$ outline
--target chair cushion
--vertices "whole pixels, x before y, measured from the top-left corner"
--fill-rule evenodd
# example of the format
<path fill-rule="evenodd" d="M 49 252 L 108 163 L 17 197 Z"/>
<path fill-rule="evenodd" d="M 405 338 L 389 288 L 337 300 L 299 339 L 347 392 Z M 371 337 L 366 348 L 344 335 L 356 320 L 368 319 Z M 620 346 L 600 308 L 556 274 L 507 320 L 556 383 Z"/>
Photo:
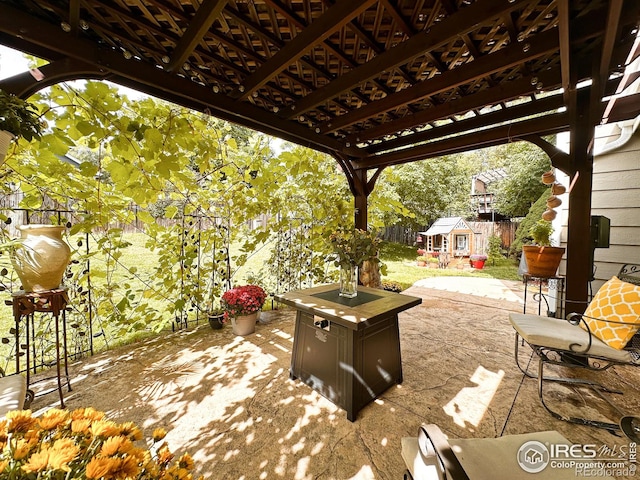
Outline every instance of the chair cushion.
<path fill-rule="evenodd" d="M 640 328 L 640 287 L 620 280 L 614 276 L 601 287 L 585 311 L 583 318 L 593 334 L 611 347 L 617 349 L 623 349 Z M 625 325 L 610 323 L 606 321 L 624 322 Z M 582 322 L 581 327 L 586 328 Z"/>
<path fill-rule="evenodd" d="M 534 346 L 542 346 L 557 350 L 570 352 L 576 351 L 585 355 L 593 356 L 623 363 L 635 363 L 630 351 L 614 349 L 595 337 L 591 336 L 591 346 L 587 352 L 583 352 L 589 343 L 589 333 L 565 320 L 542 316 L 526 314 L 509 313 L 509 318 L 514 328 L 527 343 Z M 571 344 L 576 345 L 573 349 Z"/>
<path fill-rule="evenodd" d="M 21 375 L 8 375 L 10 376 L 0 377 L 0 418 L 8 412 L 12 410 L 19 410 L 23 408 L 27 390 L 26 383 L 26 379 Z"/>

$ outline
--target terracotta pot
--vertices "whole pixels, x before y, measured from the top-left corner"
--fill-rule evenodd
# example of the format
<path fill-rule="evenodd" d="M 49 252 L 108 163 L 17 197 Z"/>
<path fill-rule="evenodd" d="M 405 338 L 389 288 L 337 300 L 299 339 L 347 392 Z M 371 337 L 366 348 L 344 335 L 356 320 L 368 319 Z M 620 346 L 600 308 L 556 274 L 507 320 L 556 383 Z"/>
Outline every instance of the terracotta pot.
<path fill-rule="evenodd" d="M 542 175 L 541 180 L 543 184 L 550 185 L 554 183 L 556 179 L 555 175 L 553 171 L 550 171 L 546 172 Z"/>
<path fill-rule="evenodd" d="M 57 288 L 61 285 L 63 276 L 70 259 L 70 248 L 62 239 L 62 233 L 66 227 L 62 226 L 33 224 L 17 227 L 21 232 L 22 242 L 12 255 L 12 263 L 22 283 L 22 288 L 28 292 L 36 292 L 49 290 Z"/>
<path fill-rule="evenodd" d="M 553 195 L 548 198 L 546 202 L 547 206 L 551 209 L 555 208 L 561 205 L 562 203 L 561 199 L 554 195 Z"/>
<path fill-rule="evenodd" d="M 255 313 L 248 315 L 238 316 L 231 319 L 233 333 L 236 335 L 245 336 L 254 333 L 258 314 L 256 311 Z"/>
<path fill-rule="evenodd" d="M 555 276 L 563 255 L 565 251 L 565 247 L 537 246 L 530 246 L 523 246 L 523 251 L 527 264 L 529 274 L 536 277 L 550 277 Z"/>
<path fill-rule="evenodd" d="M 551 188 L 553 189 L 551 190 L 553 195 L 561 195 L 565 193 L 566 192 L 566 188 L 561 184 L 557 183 L 554 183 Z"/>
<path fill-rule="evenodd" d="M 544 220 L 551 221 L 555 219 L 557 214 L 555 210 L 551 209 L 549 209 L 544 212 L 543 211 L 542 217 Z"/>

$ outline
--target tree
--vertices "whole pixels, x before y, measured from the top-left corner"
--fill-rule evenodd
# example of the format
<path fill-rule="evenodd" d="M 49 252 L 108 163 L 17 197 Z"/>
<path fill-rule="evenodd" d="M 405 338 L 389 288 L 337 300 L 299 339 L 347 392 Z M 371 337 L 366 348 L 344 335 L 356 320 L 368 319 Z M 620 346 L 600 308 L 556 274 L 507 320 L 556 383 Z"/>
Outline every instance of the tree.
<path fill-rule="evenodd" d="M 495 207 L 498 213 L 510 218 L 525 216 L 531 206 L 545 190 L 546 186 L 540 182 L 540 176 L 551 168 L 550 158 L 540 148 L 528 142 L 523 141 L 509 144 L 494 148 L 494 154 L 499 159 L 498 164 L 506 170 L 506 177 L 490 185 L 490 191 L 496 195 Z"/>
<path fill-rule="evenodd" d="M 408 210 L 416 216 L 407 219 L 411 227 L 415 229 L 423 228 L 442 216 L 466 216 L 469 212 L 469 197 L 470 173 L 468 165 L 457 156 L 446 156 L 428 160 L 410 163 L 395 167 L 393 171 L 395 178 L 394 190 L 397 197 Z"/>

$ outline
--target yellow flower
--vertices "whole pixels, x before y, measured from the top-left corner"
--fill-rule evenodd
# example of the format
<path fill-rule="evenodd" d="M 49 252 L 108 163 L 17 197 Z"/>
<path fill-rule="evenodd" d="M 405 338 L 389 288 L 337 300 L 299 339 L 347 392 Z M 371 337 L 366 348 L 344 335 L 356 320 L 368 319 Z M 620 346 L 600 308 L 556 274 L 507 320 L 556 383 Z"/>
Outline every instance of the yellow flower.
<path fill-rule="evenodd" d="M 123 436 L 116 436 L 108 438 L 103 444 L 100 451 L 101 455 L 106 456 L 114 456 L 120 453 L 128 453 L 132 451 L 133 447 L 132 442 Z"/>
<path fill-rule="evenodd" d="M 105 415 L 103 412 L 98 411 L 91 407 L 83 408 L 74 410 L 71 415 L 74 420 L 84 419 L 88 419 L 93 421 L 102 420 Z"/>
<path fill-rule="evenodd" d="M 121 425 L 121 429 L 120 434 L 129 437 L 129 439 L 133 441 L 137 441 L 142 439 L 142 433 L 140 429 L 132 422 L 126 422 Z"/>
<path fill-rule="evenodd" d="M 15 410 L 7 413 L 6 417 L 9 422 L 7 429 L 8 433 L 24 433 L 28 431 L 35 424 L 37 420 L 32 417 L 30 410 Z"/>
<path fill-rule="evenodd" d="M 158 442 L 162 440 L 166 437 L 167 433 L 165 429 L 163 428 L 155 428 L 152 434 L 152 437 L 154 442 Z"/>
<path fill-rule="evenodd" d="M 3 461 L 0 461 L 0 473 L 4 471 L 7 467 L 9 463 L 8 459 Z"/>
<path fill-rule="evenodd" d="M 91 420 L 84 418 L 81 418 L 72 420 L 71 425 L 71 432 L 76 433 L 89 434 L 89 428 L 91 424 Z"/>
<path fill-rule="evenodd" d="M 49 466 L 54 469 L 59 470 L 70 471 L 68 464 L 79 454 L 80 449 L 71 438 L 63 438 L 56 441 L 50 450 L 49 457 Z"/>
<path fill-rule="evenodd" d="M 26 464 L 22 466 L 22 470 L 28 473 L 34 473 L 43 471 L 47 468 L 49 461 L 49 450 L 46 448 L 41 451 L 37 452 L 30 456 L 29 460 Z"/>
<path fill-rule="evenodd" d="M 63 424 L 67 420 L 68 416 L 68 412 L 58 409 L 53 408 L 49 410 L 42 415 L 38 420 L 40 427 L 44 430 L 52 430 Z"/>
<path fill-rule="evenodd" d="M 192 458 L 188 453 L 184 453 L 178 460 L 178 464 L 181 468 L 185 468 L 189 470 L 193 470 L 194 466 L 194 462 Z"/>
<path fill-rule="evenodd" d="M 17 460 L 22 460 L 28 455 L 31 450 L 33 446 L 32 442 L 27 441 L 23 439 L 19 439 L 16 443 L 15 448 L 13 452 L 13 458 Z"/>
<path fill-rule="evenodd" d="M 119 429 L 115 422 L 107 420 L 100 420 L 92 422 L 90 429 L 94 436 L 106 437 L 110 437 L 119 434 Z"/>
<path fill-rule="evenodd" d="M 118 460 L 113 458 L 103 458 L 93 457 L 87 465 L 85 471 L 87 479 L 98 479 L 104 477 L 109 478 L 112 471 L 116 469 L 118 464 Z"/>

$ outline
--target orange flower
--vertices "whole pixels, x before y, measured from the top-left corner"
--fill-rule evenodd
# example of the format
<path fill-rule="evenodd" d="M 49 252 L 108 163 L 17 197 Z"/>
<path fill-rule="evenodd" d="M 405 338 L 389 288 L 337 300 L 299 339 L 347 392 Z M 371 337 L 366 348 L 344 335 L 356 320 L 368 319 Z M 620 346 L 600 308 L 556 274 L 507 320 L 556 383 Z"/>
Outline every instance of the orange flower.
<path fill-rule="evenodd" d="M 38 419 L 38 423 L 43 430 L 52 430 L 63 424 L 67 420 L 69 415 L 66 411 L 54 408 L 47 411 Z"/>
<path fill-rule="evenodd" d="M 8 433 L 25 433 L 38 421 L 31 416 L 31 410 L 15 410 L 7 413 L 6 416 L 9 422 L 7 429 Z"/>
<path fill-rule="evenodd" d="M 71 425 L 71 432 L 76 433 L 89 434 L 89 428 L 91 424 L 91 420 L 84 418 L 81 418 L 72 420 Z"/>
<path fill-rule="evenodd" d="M 140 468 L 135 458 L 130 457 L 126 457 L 122 459 L 116 459 L 115 468 L 111 471 L 112 477 L 119 479 L 125 479 L 129 477 L 136 477 L 139 472 Z"/>
<path fill-rule="evenodd" d="M 104 456 L 113 456 L 119 453 L 128 453 L 133 450 L 133 446 L 132 442 L 123 436 L 115 436 L 107 439 L 102 445 L 100 453 Z"/>
<path fill-rule="evenodd" d="M 111 476 L 111 472 L 117 468 L 118 463 L 118 459 L 108 458 L 101 458 L 93 457 L 87 465 L 85 472 L 88 479 L 98 479 L 104 477 L 106 478 Z"/>
<path fill-rule="evenodd" d="M 84 419 L 88 419 L 93 421 L 102 420 L 105 415 L 103 412 L 98 411 L 91 407 L 83 408 L 74 410 L 71 415 L 74 420 Z"/>
<path fill-rule="evenodd" d="M 157 428 L 153 430 L 152 436 L 154 443 L 162 440 L 166 437 L 167 433 L 165 429 L 163 428 Z"/>
<path fill-rule="evenodd" d="M 90 429 L 94 436 L 105 437 L 110 437 L 118 434 L 119 430 L 115 422 L 107 420 L 100 420 L 92 422 Z"/>
<path fill-rule="evenodd" d="M 28 456 L 33 446 L 32 442 L 27 441 L 23 439 L 19 439 L 16 443 L 15 448 L 13 452 L 13 458 L 17 460 L 21 460 Z"/>
<path fill-rule="evenodd" d="M 160 448 L 158 452 L 158 463 L 161 465 L 167 465 L 173 460 L 174 456 L 169 450 L 169 449 L 166 443 L 160 447 Z"/>
<path fill-rule="evenodd" d="M 50 450 L 49 457 L 49 466 L 52 468 L 57 470 L 70 471 L 68 464 L 77 456 L 81 449 L 76 445 L 72 439 L 68 438 L 63 438 L 56 441 Z"/>
<path fill-rule="evenodd" d="M 43 471 L 47 468 L 49 461 L 49 450 L 46 448 L 41 451 L 37 452 L 30 456 L 29 460 L 26 464 L 22 466 L 22 470 L 28 473 L 34 473 Z"/>

